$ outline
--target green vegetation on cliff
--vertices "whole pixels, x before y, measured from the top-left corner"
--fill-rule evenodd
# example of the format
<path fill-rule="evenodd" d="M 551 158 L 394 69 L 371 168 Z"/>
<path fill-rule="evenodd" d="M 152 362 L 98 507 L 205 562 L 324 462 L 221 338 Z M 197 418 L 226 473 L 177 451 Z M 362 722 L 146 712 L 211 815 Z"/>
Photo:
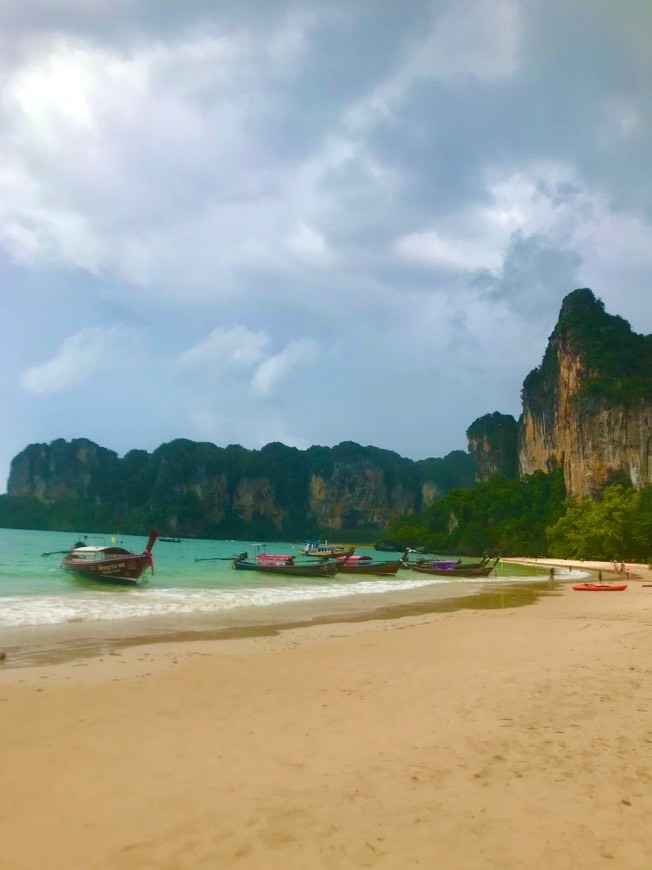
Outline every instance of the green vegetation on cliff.
<path fill-rule="evenodd" d="M 487 480 L 494 472 L 505 477 L 514 478 L 518 477 L 518 424 L 513 416 L 495 412 L 478 418 L 470 425 L 466 432 L 469 445 L 469 451 L 476 463 L 479 478 Z"/>
<path fill-rule="evenodd" d="M 452 489 L 420 515 L 414 514 L 394 519 L 388 523 L 386 535 L 401 546 L 424 546 L 428 552 L 442 554 L 479 555 L 483 553 L 537 557 L 548 555 L 556 558 L 631 561 L 650 561 L 652 554 L 652 484 L 640 490 L 619 484 L 605 487 L 597 499 L 578 502 L 565 499 L 562 472 L 558 471 L 551 474 L 539 472 L 516 481 L 495 476 L 466 490 Z"/>
<path fill-rule="evenodd" d="M 423 546 L 431 553 L 476 555 L 484 552 L 533 556 L 545 556 L 548 546 L 546 529 L 563 515 L 565 496 L 563 477 L 560 471 L 552 474 L 536 473 L 518 480 L 494 475 L 487 481 L 477 483 L 469 489 L 452 489 L 431 505 L 420 515 L 415 514 L 391 520 L 387 525 L 386 536 L 404 546 Z"/>
<path fill-rule="evenodd" d="M 7 496 L 0 497 L 0 526 L 60 530 L 114 530 L 142 534 L 153 524 L 164 533 L 187 537 L 267 539 L 340 536 L 352 541 L 374 540 L 389 517 L 423 507 L 424 489 L 430 493 L 473 484 L 475 472 L 474 460 L 461 450 L 441 459 L 413 461 L 390 451 L 346 441 L 332 448 L 315 446 L 304 451 L 273 442 L 258 450 L 248 450 L 236 444 L 223 448 L 182 438 L 162 445 L 152 452 L 133 450 L 120 459 L 117 454 L 86 439 L 57 440 L 49 444 L 32 444 L 12 460 Z"/>
<path fill-rule="evenodd" d="M 553 395 L 558 384 L 558 352 L 561 347 L 582 360 L 583 376 L 576 398 L 578 402 L 600 402 L 609 406 L 618 405 L 626 406 L 638 400 L 652 401 L 652 335 L 641 335 L 633 332 L 629 323 L 620 316 L 607 314 L 603 301 L 597 298 L 589 288 L 581 288 L 567 295 L 563 301 L 558 322 L 552 334 L 541 365 L 529 373 L 524 380 L 522 398 L 539 417 L 551 412 Z"/>

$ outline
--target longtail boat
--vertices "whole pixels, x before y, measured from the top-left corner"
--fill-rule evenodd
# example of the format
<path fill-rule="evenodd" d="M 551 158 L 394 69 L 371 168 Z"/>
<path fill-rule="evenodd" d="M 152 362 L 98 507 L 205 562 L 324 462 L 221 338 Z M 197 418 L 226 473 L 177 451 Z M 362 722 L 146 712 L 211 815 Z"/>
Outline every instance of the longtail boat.
<path fill-rule="evenodd" d="M 447 570 L 450 569 L 472 569 L 485 567 L 490 561 L 490 557 L 485 555 L 482 560 L 473 562 L 464 562 L 460 559 L 454 560 L 439 560 L 417 559 L 414 564 L 428 566 L 432 565 L 433 567 Z"/>
<path fill-rule="evenodd" d="M 493 563 L 474 567 L 469 567 L 462 565 L 450 568 L 438 568 L 432 565 L 427 565 L 414 563 L 409 565 L 413 570 L 421 573 L 451 578 L 458 577 L 464 578 L 481 577 L 486 577 L 494 570 L 500 558 L 496 558 Z"/>
<path fill-rule="evenodd" d="M 244 552 L 238 555 L 232 562 L 232 567 L 237 570 L 254 571 L 267 574 L 296 576 L 333 577 L 338 571 L 341 565 L 336 561 L 321 561 L 302 564 L 292 562 L 272 563 L 256 561 L 248 561 L 248 553 Z"/>
<path fill-rule="evenodd" d="M 151 551 L 159 534 L 157 529 L 152 528 L 144 552 L 137 554 L 118 546 L 87 546 L 80 543 L 74 546 L 64 555 L 61 566 L 65 570 L 88 579 L 99 580 L 107 583 L 132 585 L 137 584 L 147 566 L 155 573 Z"/>
<path fill-rule="evenodd" d="M 365 556 L 361 556 L 357 557 L 352 555 L 340 557 L 336 560 L 340 563 L 339 573 L 344 574 L 360 574 L 382 576 L 388 576 L 395 575 L 401 568 L 406 567 L 406 562 L 409 550 L 406 548 L 402 559 L 395 560 L 374 562 Z"/>

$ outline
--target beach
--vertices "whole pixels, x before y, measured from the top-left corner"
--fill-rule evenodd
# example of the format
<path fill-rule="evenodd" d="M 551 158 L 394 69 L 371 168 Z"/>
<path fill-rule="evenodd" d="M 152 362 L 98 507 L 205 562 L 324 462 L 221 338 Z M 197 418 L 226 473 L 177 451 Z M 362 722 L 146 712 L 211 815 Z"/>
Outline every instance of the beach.
<path fill-rule="evenodd" d="M 319 624 L 251 637 L 134 645 L 85 658 L 0 670 L 3 747 L 0 763 L 0 866 L 5 870 L 79 868 L 347 868 L 351 867 L 536 868 L 620 868 L 647 870 L 652 866 L 652 765 L 652 642 L 652 572 L 643 567 L 624 593 L 578 593 L 568 583 L 556 585 L 531 605 Z"/>

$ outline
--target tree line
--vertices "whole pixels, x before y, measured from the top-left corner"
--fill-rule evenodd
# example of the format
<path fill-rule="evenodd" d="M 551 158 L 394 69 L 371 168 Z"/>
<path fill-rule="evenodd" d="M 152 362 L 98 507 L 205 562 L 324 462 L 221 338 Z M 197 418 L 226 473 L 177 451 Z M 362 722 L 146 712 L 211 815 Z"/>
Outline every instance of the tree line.
<path fill-rule="evenodd" d="M 451 489 L 421 513 L 394 518 L 388 524 L 385 536 L 399 546 L 423 547 L 429 553 L 471 555 L 488 554 L 601 560 L 648 561 L 652 558 L 652 484 L 639 490 L 620 484 L 606 486 L 595 499 L 578 502 L 567 498 L 561 470 L 548 474 L 537 472 L 519 479 L 509 479 L 496 475 L 467 489 Z"/>

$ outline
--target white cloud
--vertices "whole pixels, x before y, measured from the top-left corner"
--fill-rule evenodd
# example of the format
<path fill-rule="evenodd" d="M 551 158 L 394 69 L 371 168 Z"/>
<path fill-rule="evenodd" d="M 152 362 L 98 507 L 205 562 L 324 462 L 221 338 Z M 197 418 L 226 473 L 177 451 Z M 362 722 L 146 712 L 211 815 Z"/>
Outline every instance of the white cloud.
<path fill-rule="evenodd" d="M 284 108 L 281 86 L 299 78 L 321 20 L 334 14 L 294 9 L 264 33 L 241 28 L 185 31 L 172 40 L 133 43 L 126 52 L 66 34 L 42 35 L 7 77 L 0 118 L 5 130 L 0 185 L 0 241 L 16 260 L 29 264 L 64 264 L 129 283 L 162 299 L 176 297 L 178 282 L 184 283 L 186 297 L 222 299 L 238 291 L 237 272 L 253 268 L 279 273 L 321 269 L 339 260 L 329 229 L 373 223 L 392 204 L 398 174 L 370 148 L 352 120 L 358 110 L 344 99 L 330 131 L 309 151 L 288 158 L 265 147 L 266 128 Z M 477 0 L 432 16 L 431 31 L 416 41 L 402 65 L 358 103 L 363 115 L 389 92 L 399 101 L 421 80 L 445 80 L 459 73 L 489 80 L 513 72 L 520 33 L 518 6 L 511 0 Z"/>
<path fill-rule="evenodd" d="M 0 105 L 0 146 L 4 157 L 0 173 L 0 241 L 17 261 L 32 264 L 63 264 L 149 286 L 158 283 L 165 286 L 187 274 L 206 289 L 228 250 L 231 261 L 238 250 L 244 258 L 256 240 L 264 237 L 269 226 L 278 242 L 293 218 L 277 219 L 287 195 L 279 193 L 286 187 L 262 154 L 260 123 L 265 124 L 275 99 L 272 88 L 277 76 L 296 75 L 311 16 L 296 15 L 262 36 L 241 32 L 227 36 L 185 35 L 176 42 L 142 44 L 126 53 L 61 35 L 41 39 L 13 70 L 8 71 Z M 252 224 L 246 212 L 255 212 L 263 200 L 263 207 Z M 317 256 L 315 237 L 308 255 Z"/>
<path fill-rule="evenodd" d="M 204 340 L 178 355 L 174 361 L 173 369 L 177 375 L 182 376 L 186 385 L 189 376 L 212 385 L 219 381 L 222 389 L 226 383 L 232 389 L 236 379 L 242 389 L 248 384 L 252 398 L 268 398 L 297 370 L 303 370 L 314 363 L 318 355 L 318 346 L 316 341 L 309 339 L 300 339 L 291 341 L 277 353 L 270 353 L 271 340 L 267 332 L 254 332 L 243 326 L 239 325 L 228 329 L 221 327 L 214 329 Z M 210 394 L 202 392 L 204 397 Z"/>
<path fill-rule="evenodd" d="M 531 164 L 517 171 L 506 171 L 495 168 L 486 171 L 486 205 L 473 205 L 458 212 L 441 216 L 435 225 L 403 235 L 396 240 L 394 250 L 399 258 L 436 269 L 447 269 L 467 274 L 483 270 L 500 277 L 512 240 L 538 237 L 557 250 L 573 252 L 579 256 L 583 269 L 595 274 L 599 286 L 601 269 L 616 259 L 622 266 L 623 258 L 629 265 L 649 268 L 652 264 L 652 229 L 637 216 L 614 209 L 603 194 L 580 181 L 571 166 L 544 162 Z"/>
<path fill-rule="evenodd" d="M 20 378 L 20 384 L 26 391 L 38 395 L 42 395 L 66 391 L 89 382 L 95 375 L 110 366 L 114 357 L 127 352 L 135 343 L 135 334 L 128 328 L 121 325 L 110 327 L 97 327 L 84 329 L 66 339 L 55 356 L 44 364 L 27 369 Z"/>
<path fill-rule="evenodd" d="M 290 342 L 280 353 L 270 357 L 260 364 L 255 373 L 251 383 L 253 393 L 262 397 L 269 398 L 274 394 L 293 371 L 310 366 L 317 358 L 318 346 L 316 342 L 308 339 L 303 339 Z"/>
<path fill-rule="evenodd" d="M 258 364 L 266 355 L 266 350 L 270 341 L 269 336 L 263 332 L 254 332 L 240 324 L 229 329 L 217 327 L 202 341 L 177 356 L 175 363 L 175 370 L 180 373 L 193 372 L 204 375 L 209 378 L 215 378 L 234 369 L 239 370 L 247 370 Z"/>
<path fill-rule="evenodd" d="M 330 250 L 325 238 L 320 232 L 304 223 L 302 223 L 292 234 L 288 240 L 288 248 L 298 259 L 310 265 L 325 266 L 329 264 L 332 259 Z"/>
<path fill-rule="evenodd" d="M 395 248 L 400 257 L 430 266 L 458 271 L 473 271 L 484 269 L 494 272 L 502 266 L 503 252 L 508 232 L 494 234 L 487 215 L 486 226 L 478 228 L 479 232 L 474 232 L 470 226 L 461 235 L 451 234 L 445 236 L 436 230 L 432 230 L 408 234 L 397 241 Z"/>

